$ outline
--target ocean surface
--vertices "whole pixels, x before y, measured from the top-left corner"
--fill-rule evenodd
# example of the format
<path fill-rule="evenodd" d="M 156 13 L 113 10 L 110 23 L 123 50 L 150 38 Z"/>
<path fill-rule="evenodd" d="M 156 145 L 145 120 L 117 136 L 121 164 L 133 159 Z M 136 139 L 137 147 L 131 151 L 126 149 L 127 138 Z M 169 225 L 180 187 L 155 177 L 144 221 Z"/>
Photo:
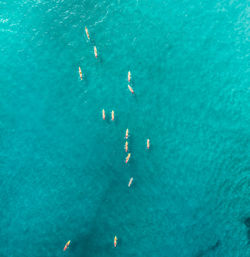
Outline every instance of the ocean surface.
<path fill-rule="evenodd" d="M 242 0 L 182 0 L 56 0 L 0 0 L 0 171 L 0 257 L 57 257 L 61 256 L 88 257 L 250 257 L 250 224 L 246 220 L 250 215 L 250 68 L 249 44 L 250 32 L 250 11 L 246 1 Z M 131 156 L 129 163 L 125 164 L 124 138 L 127 127 L 130 133 L 128 145 Z M 136 95 L 129 93 L 127 79 L 128 69 L 132 74 L 132 86 Z M 64 253 L 63 248 L 68 239 L 72 241 L 69 247 Z M 110 112 L 115 110 L 115 122 L 110 121 Z M 87 25 L 91 41 L 86 38 L 84 29 Z M 83 71 L 83 81 L 79 79 L 78 66 Z M 151 148 L 146 150 L 146 138 L 150 138 Z M 94 58 L 93 45 L 97 46 L 98 58 Z M 118 245 L 114 249 L 113 242 L 115 234 L 118 238 Z M 129 177 L 134 177 L 133 185 L 128 189 Z M 106 110 L 106 121 L 102 120 L 102 109 Z"/>

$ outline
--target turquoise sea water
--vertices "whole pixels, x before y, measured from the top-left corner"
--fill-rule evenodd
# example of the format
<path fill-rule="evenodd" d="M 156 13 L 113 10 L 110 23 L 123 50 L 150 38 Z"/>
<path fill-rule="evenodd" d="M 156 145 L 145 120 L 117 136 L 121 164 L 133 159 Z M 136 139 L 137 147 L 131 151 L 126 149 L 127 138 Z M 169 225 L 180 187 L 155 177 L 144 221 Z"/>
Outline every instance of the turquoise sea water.
<path fill-rule="evenodd" d="M 161 0 L 94 0 L 45 0 L 13 1 L 1 0 L 0 5 L 0 37 L 1 41 L 0 76 L 0 210 L 0 257 L 54 257 L 61 256 L 90 257 L 127 256 L 140 257 L 241 257 L 250 256 L 250 230 L 243 221 L 250 216 L 250 143 L 249 22 L 249 9 L 246 1 L 193 0 L 189 1 Z M 131 155 L 129 163 L 125 165 L 124 139 L 126 127 L 130 129 L 129 148 Z M 127 87 L 127 71 L 132 71 L 132 84 L 136 96 L 131 95 Z M 85 24 L 89 30 L 91 41 L 87 40 L 84 31 Z M 93 45 L 97 46 L 99 58 L 95 59 L 93 52 Z M 78 66 L 82 68 L 84 79 L 79 81 Z M 72 243 L 66 252 L 61 251 L 68 240 Z M 146 150 L 146 138 L 151 139 L 151 150 Z M 110 111 L 115 110 L 115 122 L 110 121 Z M 104 107 L 106 111 L 106 121 L 102 120 L 101 111 Z M 135 179 L 130 189 L 127 184 L 132 175 Z M 117 248 L 112 247 L 115 234 L 118 238 Z"/>

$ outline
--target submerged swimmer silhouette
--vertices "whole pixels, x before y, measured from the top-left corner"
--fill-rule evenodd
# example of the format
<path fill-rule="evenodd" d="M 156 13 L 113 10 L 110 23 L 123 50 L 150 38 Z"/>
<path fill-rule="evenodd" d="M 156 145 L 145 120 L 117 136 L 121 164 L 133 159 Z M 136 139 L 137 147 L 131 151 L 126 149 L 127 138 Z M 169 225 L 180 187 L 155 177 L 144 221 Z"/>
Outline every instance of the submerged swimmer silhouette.
<path fill-rule="evenodd" d="M 220 246 L 221 242 L 219 239 L 215 244 L 208 248 L 209 249 L 199 251 L 195 256 L 196 257 L 202 257 L 206 254 L 211 251 L 213 251 L 218 247 Z"/>

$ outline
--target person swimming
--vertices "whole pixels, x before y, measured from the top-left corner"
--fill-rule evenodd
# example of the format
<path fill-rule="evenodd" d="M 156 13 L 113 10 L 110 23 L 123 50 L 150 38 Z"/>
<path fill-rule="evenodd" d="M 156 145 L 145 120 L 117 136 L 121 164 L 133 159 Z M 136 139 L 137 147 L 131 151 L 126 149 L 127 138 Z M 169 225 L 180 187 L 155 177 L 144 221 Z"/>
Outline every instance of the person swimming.
<path fill-rule="evenodd" d="M 68 247 L 70 244 L 71 240 L 69 240 L 65 245 L 63 250 L 66 251 Z"/>
<path fill-rule="evenodd" d="M 112 109 L 111 116 L 111 120 L 114 121 L 114 111 Z"/>
<path fill-rule="evenodd" d="M 129 153 L 126 158 L 125 163 L 129 163 L 128 162 L 131 156 L 131 154 Z"/>
<path fill-rule="evenodd" d="M 151 148 L 150 147 L 150 141 L 151 140 L 147 139 L 147 149 Z"/>
<path fill-rule="evenodd" d="M 94 46 L 94 52 L 96 59 L 98 57 L 97 50 L 96 46 Z"/>
<path fill-rule="evenodd" d="M 85 25 L 85 32 L 88 39 L 90 39 L 89 33 L 87 27 Z"/>
<path fill-rule="evenodd" d="M 128 85 L 128 88 L 133 95 L 134 93 L 134 91 L 130 85 Z"/>
<path fill-rule="evenodd" d="M 126 140 L 125 145 L 125 152 L 128 152 L 128 142 Z"/>
<path fill-rule="evenodd" d="M 118 246 L 117 245 L 117 240 L 118 240 L 116 236 L 114 238 L 114 247 Z"/>
<path fill-rule="evenodd" d="M 129 134 L 129 130 L 127 128 L 126 131 L 125 138 L 128 139 Z"/>
<path fill-rule="evenodd" d="M 80 78 L 82 81 L 82 72 L 80 66 L 79 67 L 79 72 Z"/>
<path fill-rule="evenodd" d="M 105 110 L 103 108 L 102 113 L 102 117 L 104 121 L 105 119 Z"/>
<path fill-rule="evenodd" d="M 133 181 L 133 177 L 131 177 L 128 184 L 128 187 L 130 187 Z"/>
<path fill-rule="evenodd" d="M 132 81 L 131 80 L 131 73 L 132 72 L 128 71 L 128 82 Z"/>

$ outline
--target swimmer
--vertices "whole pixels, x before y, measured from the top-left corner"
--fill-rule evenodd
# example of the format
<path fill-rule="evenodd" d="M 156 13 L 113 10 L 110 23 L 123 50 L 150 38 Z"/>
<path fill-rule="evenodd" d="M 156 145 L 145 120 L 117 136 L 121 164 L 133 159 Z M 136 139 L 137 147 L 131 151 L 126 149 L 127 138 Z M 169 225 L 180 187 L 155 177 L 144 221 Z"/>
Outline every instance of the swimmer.
<path fill-rule="evenodd" d="M 131 177 L 128 184 L 128 187 L 130 187 L 133 181 L 133 177 Z"/>
<path fill-rule="evenodd" d="M 97 53 L 97 49 L 95 45 L 94 48 L 94 52 L 96 59 L 98 57 Z"/>
<path fill-rule="evenodd" d="M 64 249 L 62 250 L 66 251 L 71 241 L 69 240 L 65 245 Z"/>
<path fill-rule="evenodd" d="M 89 33 L 87 27 L 85 25 L 85 31 L 88 39 L 90 39 Z"/>
<path fill-rule="evenodd" d="M 151 148 L 150 147 L 150 141 L 151 140 L 147 139 L 147 149 Z"/>
<path fill-rule="evenodd" d="M 80 66 L 79 67 L 79 72 L 80 78 L 82 81 L 82 72 Z"/>
<path fill-rule="evenodd" d="M 128 152 L 128 142 L 126 140 L 125 147 L 125 152 Z"/>
<path fill-rule="evenodd" d="M 132 81 L 131 80 L 131 73 L 132 72 L 128 71 L 128 82 Z"/>
<path fill-rule="evenodd" d="M 114 247 L 118 246 L 117 245 L 117 237 L 115 235 L 114 240 Z"/>
<path fill-rule="evenodd" d="M 114 121 L 114 111 L 112 109 L 111 116 L 111 120 Z"/>
<path fill-rule="evenodd" d="M 134 92 L 131 86 L 129 85 L 128 84 L 128 88 L 133 95 L 134 93 Z"/>
<path fill-rule="evenodd" d="M 130 158 L 131 154 L 129 153 L 126 158 L 125 163 L 129 163 L 128 162 Z"/>
<path fill-rule="evenodd" d="M 125 138 L 128 139 L 129 134 L 129 130 L 127 129 L 126 131 Z"/>
<path fill-rule="evenodd" d="M 105 110 L 103 108 L 102 113 L 102 117 L 104 121 L 105 119 Z"/>

